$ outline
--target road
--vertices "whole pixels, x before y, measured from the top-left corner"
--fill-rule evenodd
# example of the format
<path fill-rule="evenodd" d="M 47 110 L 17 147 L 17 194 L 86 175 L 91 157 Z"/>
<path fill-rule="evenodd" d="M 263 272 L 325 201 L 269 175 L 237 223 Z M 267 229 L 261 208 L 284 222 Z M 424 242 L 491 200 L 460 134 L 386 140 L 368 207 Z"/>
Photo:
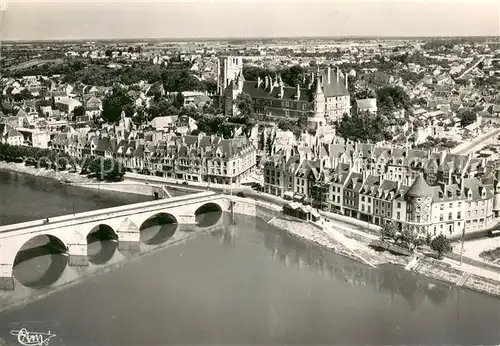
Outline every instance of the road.
<path fill-rule="evenodd" d="M 484 61 L 485 57 L 483 56 L 479 58 L 479 60 L 470 67 L 468 68 L 457 77 L 456 79 L 459 79 L 466 75 L 468 73 L 475 68 L 483 61 Z"/>
<path fill-rule="evenodd" d="M 452 154 L 466 155 L 471 152 L 475 152 L 483 148 L 483 147 L 496 141 L 495 137 L 500 134 L 500 128 L 496 128 L 478 137 L 472 141 L 468 143 L 464 143 L 452 149 L 450 152 Z"/>

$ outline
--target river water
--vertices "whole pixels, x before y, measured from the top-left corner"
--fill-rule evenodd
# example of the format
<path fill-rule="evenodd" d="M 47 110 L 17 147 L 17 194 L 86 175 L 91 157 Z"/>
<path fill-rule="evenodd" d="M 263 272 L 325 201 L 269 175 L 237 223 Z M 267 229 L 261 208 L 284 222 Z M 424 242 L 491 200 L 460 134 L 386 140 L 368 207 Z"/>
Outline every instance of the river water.
<path fill-rule="evenodd" d="M 389 265 L 373 269 L 292 237 L 261 221 L 245 217 L 237 217 L 235 226 L 226 226 L 217 231 L 203 233 L 185 242 L 130 262 L 108 273 L 88 278 L 81 283 L 23 307 L 3 313 L 0 318 L 0 337 L 10 341 L 9 330 L 25 327 L 41 332 L 50 332 L 57 336 L 50 340 L 50 345 L 104 345 L 229 344 L 295 344 L 299 345 L 340 344 L 498 344 L 500 340 L 500 299 L 439 283 Z M 93 191 L 73 191 L 49 181 L 38 182 L 22 176 L 13 177 L 0 173 L 3 188 L 2 215 L 5 223 L 20 220 L 23 200 L 30 204 L 28 216 L 40 212 L 56 215 L 68 208 L 76 193 L 82 209 L 116 205 L 123 197 L 119 194 L 97 196 Z"/>

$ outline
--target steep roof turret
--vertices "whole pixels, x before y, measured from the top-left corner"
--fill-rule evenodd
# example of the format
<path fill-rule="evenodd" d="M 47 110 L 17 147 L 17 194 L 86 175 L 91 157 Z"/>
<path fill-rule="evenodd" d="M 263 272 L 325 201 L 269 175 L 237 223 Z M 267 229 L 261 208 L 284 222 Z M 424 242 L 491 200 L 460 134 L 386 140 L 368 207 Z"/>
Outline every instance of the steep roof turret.
<path fill-rule="evenodd" d="M 431 188 L 430 187 L 426 182 L 423 176 L 423 174 L 420 174 L 415 180 L 414 182 L 406 194 L 411 197 L 431 197 L 433 193 Z"/>

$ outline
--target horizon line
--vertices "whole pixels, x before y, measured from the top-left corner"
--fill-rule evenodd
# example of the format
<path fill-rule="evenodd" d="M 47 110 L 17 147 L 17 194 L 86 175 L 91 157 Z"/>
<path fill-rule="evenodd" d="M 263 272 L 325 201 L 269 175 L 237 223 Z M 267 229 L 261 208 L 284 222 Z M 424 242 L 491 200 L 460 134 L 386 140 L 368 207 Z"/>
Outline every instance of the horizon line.
<path fill-rule="evenodd" d="M 427 39 L 474 38 L 495 39 L 500 40 L 500 35 L 441 35 L 435 36 L 421 35 L 402 35 L 398 36 L 384 35 L 350 35 L 328 36 L 271 36 L 257 37 L 253 36 L 243 37 L 196 37 L 177 38 L 173 37 L 148 37 L 112 38 L 53 38 L 31 39 L 0 39 L 0 44 L 6 42 L 65 42 L 98 41 L 157 41 L 161 40 L 170 41 L 219 41 L 270 40 L 310 39 L 324 40 L 331 39 L 337 40 L 348 39 L 396 39 L 400 40 L 411 39 Z"/>

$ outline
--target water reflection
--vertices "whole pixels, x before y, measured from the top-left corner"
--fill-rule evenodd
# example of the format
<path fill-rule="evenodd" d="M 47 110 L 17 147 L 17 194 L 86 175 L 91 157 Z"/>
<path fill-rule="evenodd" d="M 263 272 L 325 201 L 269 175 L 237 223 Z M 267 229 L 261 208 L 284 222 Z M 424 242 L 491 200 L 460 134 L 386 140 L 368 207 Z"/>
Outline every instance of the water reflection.
<path fill-rule="evenodd" d="M 148 219 L 141 225 L 140 230 L 140 240 L 144 243 L 148 245 L 159 245 L 164 243 L 168 241 L 175 233 L 178 227 L 178 224 L 176 218 L 170 214 L 162 213 L 154 216 Z"/>
<path fill-rule="evenodd" d="M 198 227 L 209 227 L 214 225 L 218 223 L 221 218 L 223 213 L 221 208 L 218 204 L 212 203 L 207 203 L 198 208 L 195 212 L 195 217 L 196 223 Z"/>
<path fill-rule="evenodd" d="M 55 283 L 59 279 L 67 265 L 68 259 L 66 253 L 67 249 L 59 239 L 52 236 L 36 236 L 24 244 L 16 256 L 13 267 L 13 275 L 22 285 L 33 288 L 47 287 Z"/>
<path fill-rule="evenodd" d="M 281 261 L 288 267 L 295 267 L 299 270 L 303 268 L 312 268 L 316 270 L 318 276 L 345 283 L 354 287 L 363 286 L 370 286 L 379 292 L 383 292 L 393 297 L 397 295 L 403 297 L 414 311 L 424 302 L 426 297 L 435 305 L 442 305 L 446 300 L 451 287 L 443 284 L 437 285 L 428 285 L 428 279 L 419 276 L 411 272 L 399 270 L 392 265 L 382 265 L 375 269 L 353 261 L 342 261 L 342 265 L 338 263 L 338 257 L 328 251 L 308 242 L 297 239 L 281 231 L 260 231 L 258 227 L 256 231 L 261 233 L 265 246 L 271 254 L 272 258 Z"/>
<path fill-rule="evenodd" d="M 101 265 L 106 263 L 112 258 L 115 253 L 118 246 L 118 237 L 112 228 L 106 225 L 98 225 L 88 234 L 87 239 L 87 245 L 88 243 L 87 252 L 88 258 L 90 262 L 97 265 Z"/>
<path fill-rule="evenodd" d="M 229 224 L 230 225 L 225 224 L 223 225 L 222 225 L 216 229 L 211 231 L 210 234 L 215 237 L 219 237 L 219 243 L 230 247 L 234 246 L 235 241 L 236 239 L 239 235 L 238 227 L 237 225 Z"/>

